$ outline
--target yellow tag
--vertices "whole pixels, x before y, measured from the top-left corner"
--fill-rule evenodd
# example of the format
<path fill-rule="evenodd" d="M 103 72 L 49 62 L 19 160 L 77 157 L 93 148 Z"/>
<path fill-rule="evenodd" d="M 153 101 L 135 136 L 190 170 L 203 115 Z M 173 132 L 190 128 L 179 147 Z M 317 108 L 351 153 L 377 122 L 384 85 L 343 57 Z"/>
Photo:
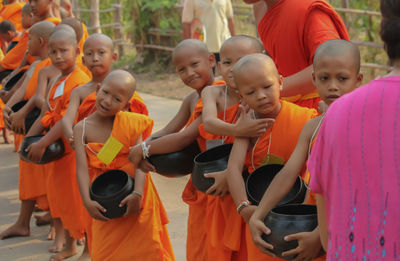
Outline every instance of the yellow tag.
<path fill-rule="evenodd" d="M 285 161 L 284 159 L 278 156 L 272 154 L 268 154 L 270 155 L 265 156 L 263 160 L 260 165 L 260 166 L 274 164 L 284 165 Z"/>
<path fill-rule="evenodd" d="M 117 155 L 122 148 L 123 146 L 123 144 L 113 137 L 111 135 L 104 145 L 97 155 L 97 156 L 101 161 L 107 165 L 110 164 Z"/>

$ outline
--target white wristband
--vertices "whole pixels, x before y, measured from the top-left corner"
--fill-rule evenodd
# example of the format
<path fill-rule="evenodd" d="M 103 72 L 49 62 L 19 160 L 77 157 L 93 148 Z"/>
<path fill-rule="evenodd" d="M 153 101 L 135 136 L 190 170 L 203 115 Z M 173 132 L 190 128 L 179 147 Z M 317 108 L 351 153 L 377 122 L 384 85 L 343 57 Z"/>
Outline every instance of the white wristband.
<path fill-rule="evenodd" d="M 142 142 L 141 144 L 143 159 L 145 159 L 149 157 L 149 150 L 151 145 L 149 145 L 147 146 L 145 142 Z"/>

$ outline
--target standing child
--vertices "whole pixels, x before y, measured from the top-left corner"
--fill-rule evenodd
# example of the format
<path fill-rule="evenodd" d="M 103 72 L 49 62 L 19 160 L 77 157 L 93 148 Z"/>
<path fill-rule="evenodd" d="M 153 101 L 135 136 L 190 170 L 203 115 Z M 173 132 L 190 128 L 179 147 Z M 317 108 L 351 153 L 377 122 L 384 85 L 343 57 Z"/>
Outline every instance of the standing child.
<path fill-rule="evenodd" d="M 141 142 L 142 135 L 150 132 L 153 124 L 152 120 L 146 116 L 139 114 L 120 111 L 129 107 L 129 99 L 134 93 L 136 86 L 135 79 L 127 72 L 119 70 L 110 73 L 103 82 L 97 95 L 96 104 L 97 110 L 74 127 L 74 140 L 77 156 L 77 171 L 79 187 L 84 205 L 93 218 L 93 238 L 91 256 L 92 260 L 174 260 L 166 225 L 168 221 L 166 214 L 150 176 L 138 169 L 128 160 L 129 148 L 134 145 Z M 120 206 L 127 205 L 127 211 L 123 217 L 109 220 L 101 214 L 108 210 L 89 198 L 89 188 L 91 181 L 89 177 L 89 170 L 94 172 L 95 177 L 110 169 L 122 169 L 135 178 L 134 192 L 121 201 Z M 98 156 L 99 151 L 106 148 L 105 142 L 112 139 L 119 142 L 122 146 L 110 163 L 104 163 Z"/>
<path fill-rule="evenodd" d="M 222 175 L 229 175 L 228 183 L 229 187 L 229 191 L 237 208 L 237 212 L 242 216 L 244 222 L 248 222 L 255 209 L 248 201 L 245 189 L 245 184 L 242 175 L 243 167 L 245 167 L 251 175 L 254 170 L 262 165 L 270 164 L 277 162 L 286 163 L 296 144 L 299 135 L 304 125 L 308 120 L 317 115 L 315 110 L 302 107 L 279 99 L 279 93 L 282 86 L 283 78 L 278 73 L 275 65 L 271 58 L 262 54 L 250 54 L 240 59 L 234 68 L 234 79 L 240 95 L 244 101 L 250 108 L 254 118 L 265 118 L 274 120 L 273 125 L 266 130 L 260 137 L 256 138 L 235 137 L 234 144 L 229 159 L 227 170 L 220 173 Z M 265 255 L 260 252 L 252 243 L 248 229 L 248 227 L 243 225 L 240 235 L 242 247 L 247 248 L 247 260 L 265 260 Z"/>
<path fill-rule="evenodd" d="M 63 136 L 60 121 L 68 107 L 70 95 L 73 89 L 88 82 L 90 80 L 85 73 L 78 68 L 75 63 L 79 51 L 75 33 L 73 29 L 67 27 L 63 29 L 57 30 L 51 35 L 49 42 L 49 55 L 52 63 L 61 73 L 49 90 L 47 97 L 48 110 L 44 116 L 36 121 L 27 135 L 30 136 L 39 134 L 46 128 L 51 127 L 44 137 L 38 142 L 31 145 L 27 148 L 28 156 L 31 160 L 35 162 L 40 160 L 47 146 Z M 75 162 L 75 153 L 64 138 L 65 152 L 64 157 L 59 160 L 52 162 L 48 168 L 47 189 L 47 194 L 49 202 L 50 210 L 56 230 L 56 237 L 53 247 L 49 250 L 53 252 L 61 251 L 60 253 L 51 258 L 55 260 L 61 260 L 76 254 L 76 240 L 84 236 L 84 228 L 81 213 L 83 205 L 79 196 L 74 166 Z M 66 229 L 66 247 L 62 252 L 63 242 L 64 244 L 63 228 Z"/>
<path fill-rule="evenodd" d="M 317 88 L 319 96 L 328 106 L 341 96 L 359 87 L 362 81 L 362 74 L 360 74 L 360 53 L 356 46 L 350 42 L 338 39 L 326 41 L 319 46 L 315 52 L 313 77 L 314 83 Z M 308 121 L 305 125 L 300 135 L 295 149 L 291 155 L 288 161 L 282 169 L 274 178 L 264 195 L 258 207 L 252 216 L 249 225 L 252 233 L 252 237 L 255 244 L 262 252 L 271 255 L 268 250 L 273 247 L 261 238 L 262 233 L 269 234 L 270 230 L 266 228 L 263 221 L 268 212 L 279 203 L 290 190 L 294 184 L 298 176 L 302 174 L 311 149 L 314 143 L 324 116 L 324 114 Z M 321 246 L 319 234 L 319 230 L 316 228 L 313 232 L 309 232 L 290 235 L 285 238 L 287 241 L 298 240 L 299 247 L 283 254 L 283 256 L 298 255 L 299 260 L 303 258 L 309 260 L 315 258 L 320 252 Z M 315 204 L 315 200 L 308 200 L 309 203 Z"/>
<path fill-rule="evenodd" d="M 385 46 L 386 51 L 393 66 L 393 70 L 384 77 L 374 80 L 339 99 L 331 105 L 327 112 L 311 155 L 308 164 L 311 175 L 310 185 L 311 191 L 317 193 L 317 201 L 318 221 L 322 244 L 327 253 L 327 260 L 399 260 L 400 232 L 400 167 L 400 126 L 399 122 L 400 102 L 400 40 L 398 36 L 400 1 L 380 0 L 382 17 L 380 34 Z"/>

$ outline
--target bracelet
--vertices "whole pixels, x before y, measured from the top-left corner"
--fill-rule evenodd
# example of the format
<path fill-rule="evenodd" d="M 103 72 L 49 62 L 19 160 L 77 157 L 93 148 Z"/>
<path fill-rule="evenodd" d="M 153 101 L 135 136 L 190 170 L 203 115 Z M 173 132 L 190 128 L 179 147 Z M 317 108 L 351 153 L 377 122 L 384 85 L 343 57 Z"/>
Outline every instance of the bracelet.
<path fill-rule="evenodd" d="M 245 201 L 240 202 L 238 206 L 237 207 L 237 211 L 240 215 L 240 213 L 244 208 L 249 206 L 250 204 L 251 206 L 251 202 L 247 200 L 243 200 Z"/>
<path fill-rule="evenodd" d="M 137 195 L 142 198 L 143 197 L 142 194 L 136 191 L 133 191 L 132 193 Z"/>
<path fill-rule="evenodd" d="M 151 145 L 149 145 L 147 146 L 145 141 L 141 143 L 141 144 L 143 159 L 145 159 L 149 157 L 149 150 Z"/>

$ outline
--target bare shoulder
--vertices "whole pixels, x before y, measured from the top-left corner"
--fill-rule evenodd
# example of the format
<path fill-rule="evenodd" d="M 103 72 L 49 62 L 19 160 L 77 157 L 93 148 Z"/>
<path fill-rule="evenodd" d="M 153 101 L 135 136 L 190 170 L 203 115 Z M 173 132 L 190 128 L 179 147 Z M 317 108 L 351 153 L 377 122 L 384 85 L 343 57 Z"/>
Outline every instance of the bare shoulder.
<path fill-rule="evenodd" d="M 217 98 L 218 97 L 223 93 L 224 93 L 225 89 L 225 85 L 217 85 L 213 86 L 208 86 L 203 89 L 202 94 L 201 93 L 202 98 L 207 97 L 213 97 Z"/>
<path fill-rule="evenodd" d="M 194 107 L 198 101 L 200 97 L 198 93 L 195 91 L 187 95 L 183 101 L 182 106 L 189 106 L 189 108 L 194 108 Z"/>
<path fill-rule="evenodd" d="M 302 133 L 303 133 L 303 137 L 310 141 L 318 126 L 323 119 L 321 115 L 307 121 L 303 128 Z"/>
<path fill-rule="evenodd" d="M 75 133 L 77 132 L 81 133 L 83 128 L 83 121 L 79 121 L 78 123 L 74 125 L 73 130 Z"/>

